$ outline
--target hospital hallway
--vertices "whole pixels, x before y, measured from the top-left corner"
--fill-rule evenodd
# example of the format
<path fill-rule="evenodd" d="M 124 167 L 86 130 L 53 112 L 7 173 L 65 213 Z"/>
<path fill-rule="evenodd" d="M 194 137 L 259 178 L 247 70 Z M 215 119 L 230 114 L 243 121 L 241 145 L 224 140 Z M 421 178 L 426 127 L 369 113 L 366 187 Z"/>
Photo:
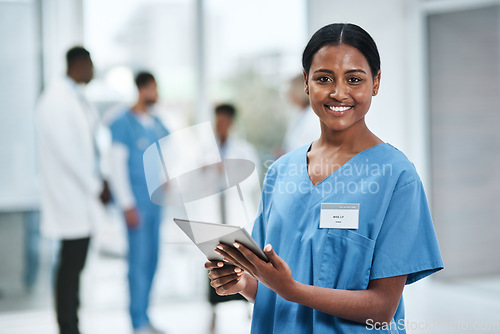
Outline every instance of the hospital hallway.
<path fill-rule="evenodd" d="M 405 288 L 406 326 L 408 333 L 500 333 L 500 277 L 490 277 L 449 281 L 426 279 Z M 178 228 L 171 222 L 168 217 L 163 223 L 161 256 L 152 296 L 151 319 L 154 325 L 170 334 L 209 334 L 211 309 L 206 297 L 208 286 L 207 271 L 203 268 L 204 256 L 185 239 Z M 14 214 L 1 214 L 0 245 L 3 251 L 9 248 L 10 252 L 0 252 L 3 264 L 0 273 L 0 334 L 56 334 L 57 330 L 50 292 L 50 263 L 51 245 L 46 239 L 40 242 L 40 267 L 37 283 L 30 293 L 26 292 L 21 283 L 22 270 L 18 268 L 16 252 L 22 254 L 22 246 L 19 242 L 22 232 L 18 227 L 18 216 Z M 112 224 L 101 232 L 99 239 L 93 241 L 82 279 L 81 296 L 80 327 L 83 334 L 132 333 L 127 309 L 128 291 L 126 275 L 127 268 L 124 256 L 124 240 L 119 237 L 123 235 L 118 225 Z M 217 334 L 232 334 L 249 333 L 251 306 L 241 301 L 231 301 L 217 306 Z M 5 273 L 9 269 L 18 271 L 17 276 L 13 272 Z"/>

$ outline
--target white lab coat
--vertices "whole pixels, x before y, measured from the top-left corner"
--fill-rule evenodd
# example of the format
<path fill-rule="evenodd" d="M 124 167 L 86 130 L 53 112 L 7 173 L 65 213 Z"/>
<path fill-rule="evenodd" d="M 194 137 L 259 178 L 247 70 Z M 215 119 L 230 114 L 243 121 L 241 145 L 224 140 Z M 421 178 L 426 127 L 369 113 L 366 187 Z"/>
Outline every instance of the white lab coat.
<path fill-rule="evenodd" d="M 256 172 L 260 175 L 261 168 L 260 164 L 260 160 L 257 153 L 256 149 L 248 142 L 232 135 L 229 135 L 225 143 L 224 149 L 220 148 L 222 159 L 245 159 L 251 161 L 255 164 Z M 217 141 L 219 146 L 220 147 L 220 143 L 221 142 Z"/>
<path fill-rule="evenodd" d="M 321 133 L 320 121 L 310 105 L 304 110 L 303 110 L 295 117 L 291 121 L 287 130 L 284 141 L 284 146 L 285 152 L 290 152 L 298 148 L 309 144 L 320 137 Z"/>
<path fill-rule="evenodd" d="M 255 170 L 249 175 L 245 175 L 246 178 L 239 184 L 239 188 L 233 187 L 223 190 L 224 194 L 224 204 L 225 208 L 224 217 L 224 223 L 231 225 L 243 226 L 251 233 L 254 221 L 258 214 L 258 205 L 261 191 L 259 178 L 260 168 L 260 163 L 259 158 L 255 149 L 251 144 L 243 140 L 230 135 L 227 140 L 223 149 L 219 147 L 222 160 L 229 159 L 243 159 L 252 161 L 255 165 Z M 183 204 L 189 219 L 194 220 L 216 223 L 221 223 L 223 215 L 221 211 L 221 200 L 220 193 L 192 202 Z M 214 169 L 206 171 L 206 178 L 213 179 L 221 177 Z"/>
<path fill-rule="evenodd" d="M 44 235 L 62 239 L 76 239 L 90 236 L 98 222 L 105 217 L 104 207 L 99 200 L 99 195 L 102 189 L 102 181 L 98 171 L 95 138 L 99 123 L 98 114 L 84 98 L 76 84 L 67 77 L 53 82 L 42 94 L 37 107 L 37 129 L 39 153 L 39 162 L 41 181 L 41 230 Z"/>

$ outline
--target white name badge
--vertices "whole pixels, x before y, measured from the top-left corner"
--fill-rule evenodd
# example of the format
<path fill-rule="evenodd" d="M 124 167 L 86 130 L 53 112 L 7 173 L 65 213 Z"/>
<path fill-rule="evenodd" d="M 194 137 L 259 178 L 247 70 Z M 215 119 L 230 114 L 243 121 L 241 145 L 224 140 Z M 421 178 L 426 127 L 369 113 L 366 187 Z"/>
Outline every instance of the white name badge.
<path fill-rule="evenodd" d="M 321 203 L 320 224 L 320 228 L 327 228 L 350 229 L 358 229 L 359 223 L 359 203 Z"/>

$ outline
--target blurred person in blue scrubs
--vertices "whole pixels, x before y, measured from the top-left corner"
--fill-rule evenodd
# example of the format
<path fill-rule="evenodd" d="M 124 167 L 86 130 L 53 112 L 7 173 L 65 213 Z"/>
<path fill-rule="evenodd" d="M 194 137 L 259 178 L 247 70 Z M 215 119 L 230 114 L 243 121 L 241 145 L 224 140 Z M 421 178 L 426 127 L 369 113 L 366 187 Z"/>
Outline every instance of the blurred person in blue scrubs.
<path fill-rule="evenodd" d="M 31 210 L 23 212 L 24 236 L 24 264 L 23 281 L 25 289 L 28 293 L 32 293 L 37 281 L 39 268 L 39 252 L 40 232 L 39 211 L 35 210 Z"/>
<path fill-rule="evenodd" d="M 151 202 L 147 187 L 143 162 L 143 153 L 151 144 L 168 135 L 168 131 L 158 118 L 152 114 L 152 108 L 158 99 L 157 84 L 153 75 L 148 72 L 141 72 L 136 75 L 135 81 L 138 91 L 138 98 L 136 104 L 116 118 L 110 126 L 113 141 L 111 157 L 112 173 L 110 180 L 111 186 L 115 200 L 123 212 L 127 227 L 128 241 L 128 259 L 129 269 L 128 273 L 130 300 L 130 315 L 135 334 L 164 333 L 152 325 L 148 316 L 148 309 L 152 285 L 158 261 L 161 214 L 161 207 Z"/>
<path fill-rule="evenodd" d="M 266 263 L 241 244 L 218 245 L 216 251 L 230 263 L 220 261 L 206 262 L 212 285 L 221 296 L 239 293 L 254 303 L 252 334 L 280 333 L 406 333 L 402 293 L 405 285 L 413 283 L 444 268 L 423 186 L 414 166 L 402 152 L 379 138 L 367 128 L 365 118 L 373 97 L 378 94 L 381 79 L 380 58 L 375 42 L 365 30 L 353 24 L 331 24 L 320 29 L 312 36 L 303 53 L 303 67 L 305 90 L 321 127 L 321 138 L 283 156 L 270 166 L 264 182 L 261 202 L 262 210 L 255 222 L 253 236 L 271 260 Z"/>
<path fill-rule="evenodd" d="M 95 230 L 98 223 L 106 218 L 104 206 L 111 199 L 107 184 L 103 179 L 101 167 L 102 146 L 99 139 L 106 136 L 105 129 L 101 124 L 98 113 L 85 97 L 82 86 L 88 84 L 93 78 L 93 64 L 89 52 L 82 47 L 74 47 L 66 53 L 67 75 L 52 83 L 41 95 L 37 108 L 37 128 L 41 182 L 41 231 L 43 235 L 61 240 L 56 277 L 56 311 L 60 334 L 72 334 L 79 333 L 78 318 L 80 274 L 85 264 L 91 236 Z"/>

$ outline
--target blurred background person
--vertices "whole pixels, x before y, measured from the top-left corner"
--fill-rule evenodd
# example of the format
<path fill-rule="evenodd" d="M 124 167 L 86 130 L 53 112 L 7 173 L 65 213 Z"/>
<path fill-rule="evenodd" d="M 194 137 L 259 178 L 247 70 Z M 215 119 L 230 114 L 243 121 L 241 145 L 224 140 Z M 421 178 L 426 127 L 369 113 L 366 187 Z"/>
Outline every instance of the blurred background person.
<path fill-rule="evenodd" d="M 37 281 L 39 268 L 39 256 L 40 248 L 39 250 L 40 238 L 40 226 L 39 217 L 40 215 L 38 210 L 26 211 L 23 215 L 24 235 L 24 257 L 23 280 L 25 290 L 29 293 L 32 293 Z"/>
<path fill-rule="evenodd" d="M 258 174 L 260 162 L 256 151 L 252 144 L 236 136 L 232 131 L 236 116 L 236 108 L 233 104 L 224 103 L 216 106 L 214 110 L 215 118 L 215 130 L 216 138 L 222 160 L 231 159 L 244 159 L 253 162 Z M 242 206 L 238 198 L 235 202 L 231 197 L 227 197 L 224 192 L 225 189 L 221 189 L 218 197 L 219 201 L 218 206 L 220 217 L 220 221 L 225 224 L 236 225 L 245 225 L 244 217 L 237 216 L 231 209 L 235 207 Z M 212 308 L 212 319 L 210 329 L 211 334 L 216 332 L 216 306 L 220 303 L 235 300 L 247 301 L 240 295 L 222 296 L 217 295 L 214 289 L 209 286 L 209 301 Z M 218 170 L 221 174 L 216 178 L 221 179 L 221 183 L 225 184 L 226 179 L 224 174 L 225 170 Z M 252 193 L 243 195 L 245 202 L 251 202 L 254 197 Z M 251 232 L 252 225 L 246 228 Z M 258 195 L 260 189 L 254 189 Z M 217 204 L 213 207 L 217 208 Z"/>
<path fill-rule="evenodd" d="M 37 109 L 37 116 L 41 185 L 41 232 L 47 236 L 61 240 L 61 245 L 56 280 L 55 300 L 58 326 L 61 334 L 79 334 L 78 319 L 80 274 L 85 264 L 91 236 L 99 220 L 105 217 L 103 203 L 110 201 L 109 191 L 100 171 L 100 150 L 97 137 L 102 130 L 97 112 L 84 96 L 81 86 L 89 83 L 93 77 L 93 64 L 89 52 L 82 47 L 75 47 L 66 52 L 67 76 L 55 81 L 41 95 Z"/>
<path fill-rule="evenodd" d="M 215 107 L 215 131 L 217 142 L 222 159 L 246 159 L 255 163 L 257 170 L 259 169 L 259 159 L 256 151 L 252 144 L 245 140 L 240 138 L 233 133 L 233 127 L 237 114 L 235 106 L 231 104 L 226 103 L 224 104 L 220 104 Z"/>
<path fill-rule="evenodd" d="M 129 309 L 134 333 L 164 333 L 152 325 L 148 316 L 150 294 L 158 260 L 161 213 L 161 207 L 151 202 L 147 187 L 143 162 L 143 153 L 151 144 L 168 135 L 168 131 L 158 118 L 151 113 L 152 106 L 158 101 L 157 83 L 153 75 L 148 72 L 139 72 L 134 79 L 138 90 L 138 98 L 135 104 L 113 121 L 110 127 L 113 140 L 111 158 L 112 172 L 111 184 L 115 200 L 123 212 L 127 227 L 128 243 L 128 262 L 129 268 L 128 275 L 130 299 Z"/>
<path fill-rule="evenodd" d="M 290 79 L 289 86 L 287 95 L 289 99 L 298 109 L 297 114 L 291 119 L 286 132 L 283 144 L 283 148 L 285 153 L 289 152 L 304 145 L 306 145 L 319 138 L 320 132 L 320 124 L 315 113 L 314 112 L 309 103 L 309 96 L 305 93 L 304 82 L 304 76 L 302 73 Z"/>

